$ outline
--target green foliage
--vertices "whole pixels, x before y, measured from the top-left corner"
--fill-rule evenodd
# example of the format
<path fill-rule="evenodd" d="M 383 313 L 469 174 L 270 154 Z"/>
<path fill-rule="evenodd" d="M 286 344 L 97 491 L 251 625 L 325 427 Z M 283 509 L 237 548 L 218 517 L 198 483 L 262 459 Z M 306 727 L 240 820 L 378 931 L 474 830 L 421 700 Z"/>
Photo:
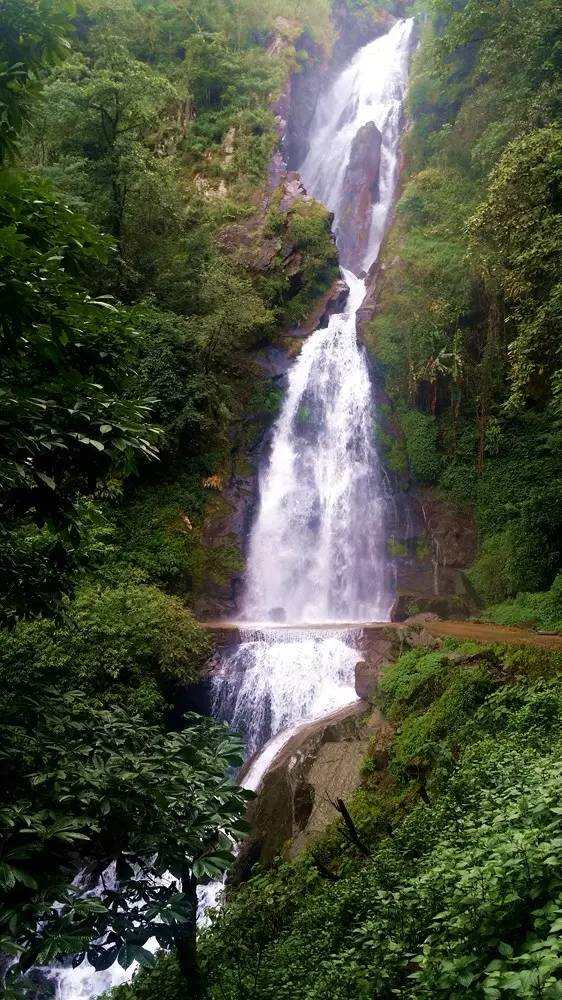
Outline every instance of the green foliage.
<path fill-rule="evenodd" d="M 338 271 L 325 210 L 310 202 L 283 216 L 284 239 L 295 249 L 302 266 L 289 277 L 281 252 L 268 275 L 258 275 L 222 243 L 224 226 L 255 214 L 255 187 L 263 181 L 277 131 L 269 103 L 293 63 L 293 42 L 305 22 L 321 38 L 326 4 L 309 13 L 294 5 L 295 22 L 275 22 L 287 5 L 245 3 L 234 12 L 223 4 L 144 7 L 127 0 L 117 4 L 87 0 L 72 24 L 70 8 L 55 12 L 48 6 L 6 5 L 6 63 L 21 63 L 21 80 L 5 84 L 22 105 L 8 129 L 26 127 L 19 141 L 28 172 L 5 172 L 0 187 L 0 255 L 3 277 L 1 333 L 5 366 L 0 384 L 0 419 L 4 427 L 1 498 L 8 521 L 0 549 L 0 562 L 10 582 L 4 613 L 11 618 L 32 610 L 53 611 L 87 563 L 88 526 L 81 523 L 80 508 L 86 498 L 115 520 L 106 502 L 128 485 L 117 519 L 133 494 L 133 485 L 160 448 L 166 475 L 163 495 L 179 467 L 187 470 L 191 486 L 174 511 L 151 486 L 141 501 L 153 526 L 161 510 L 165 522 L 152 543 L 146 536 L 130 562 L 184 595 L 201 589 L 204 580 L 223 580 L 240 567 L 240 556 L 229 541 L 204 556 L 201 525 L 207 516 L 221 516 L 220 505 L 202 494 L 200 481 L 215 474 L 247 435 L 245 409 L 257 382 L 244 352 L 274 335 L 276 323 L 298 322 Z M 63 27 L 72 37 L 72 50 L 62 65 L 58 61 Z M 271 30 L 281 31 L 279 54 L 264 51 Z M 196 527 L 190 539 L 175 527 L 183 512 Z M 36 596 L 27 600 L 25 578 L 36 581 Z M 102 237 L 93 222 L 112 232 L 112 238 Z M 135 304 L 129 312 L 118 304 L 121 299 Z"/>
<path fill-rule="evenodd" d="M 477 592 L 487 601 L 501 600 L 505 596 L 514 593 L 514 588 L 510 566 L 510 559 L 513 554 L 517 557 L 516 541 L 511 529 L 507 528 L 504 532 L 489 536 L 484 542 L 482 550 L 469 573 L 469 577 Z"/>
<path fill-rule="evenodd" d="M 276 253 L 265 275 L 258 280 L 258 287 L 277 320 L 284 326 L 297 324 L 306 319 L 313 305 L 339 275 L 337 252 L 331 232 L 328 211 L 314 201 L 298 202 L 284 215 L 274 203 L 265 223 L 265 234 L 269 233 L 276 238 Z M 296 257 L 298 265 L 298 270 L 286 266 L 288 256 Z"/>
<path fill-rule="evenodd" d="M 101 968 L 113 963 L 152 965 L 148 938 L 179 953 L 120 992 L 123 998 L 184 995 L 190 949 L 194 975 L 196 881 L 219 876 L 230 862 L 246 798 L 224 775 L 239 759 L 240 745 L 212 722 L 189 718 L 180 732 L 165 731 L 182 686 L 196 678 L 209 644 L 185 603 L 241 567 L 233 544 L 206 545 L 206 525 L 226 513 L 221 482 L 233 474 L 236 448 L 255 439 L 279 402 L 246 354 L 282 326 L 299 323 L 338 271 L 325 211 L 310 201 L 260 221 L 254 213 L 277 131 L 269 104 L 300 59 L 294 47 L 303 30 L 328 48 L 330 4 L 295 0 L 191 0 L 187 3 L 85 0 L 72 24 L 70 7 L 7 0 L 0 4 L 0 156 L 26 165 L 2 174 L 0 188 L 2 499 L 0 680 L 4 696 L 1 730 L 0 950 L 16 958 L 12 979 L 32 964 L 73 954 Z M 375 747 L 364 768 L 364 786 L 349 805 L 371 855 L 358 858 L 337 826 L 304 858 L 251 879 L 201 938 L 208 998 L 294 998 L 559 996 L 559 785 L 560 663 L 543 653 L 449 647 L 436 652 L 411 651 L 383 675 L 380 699 L 397 726 L 386 769 Z M 414 475 L 474 504 L 485 544 L 472 578 L 490 600 L 551 584 L 560 562 L 556 457 L 560 439 L 554 329 L 560 304 L 555 268 L 560 164 L 552 0 L 440 3 L 416 59 L 406 154 L 409 174 L 387 249 L 396 266 L 381 271 L 381 307 L 369 334 L 398 410 L 405 440 L 388 446 L 397 469 L 408 459 Z M 525 594 L 489 613 L 512 618 L 528 607 L 538 623 L 559 622 L 557 581 L 549 594 Z M 246 237 L 272 240 L 273 257 L 265 267 L 239 251 Z M 118 879 L 93 900 L 88 890 L 113 862 Z M 165 472 L 147 468 L 159 444 Z M 73 51 L 62 66 L 65 33 L 73 33 Z M 349 4 L 372 22 L 371 2 Z"/>
<path fill-rule="evenodd" d="M 337 251 L 330 230 L 328 217 L 325 208 L 312 201 L 297 204 L 289 219 L 288 237 L 304 258 L 304 266 L 299 277 L 300 287 L 286 311 L 286 319 L 290 322 L 298 322 L 304 320 L 315 301 L 331 284 L 339 274 Z"/>
<path fill-rule="evenodd" d="M 407 554 L 407 547 L 404 543 L 399 541 L 392 536 L 387 541 L 387 550 L 390 556 L 394 558 L 401 557 L 405 557 Z"/>
<path fill-rule="evenodd" d="M 471 309 L 473 294 L 471 277 L 466 266 L 466 239 L 457 203 L 472 203 L 472 186 L 456 168 L 439 165 L 426 167 L 410 179 L 398 204 L 396 222 L 388 238 L 387 255 L 395 261 L 382 283 L 385 307 L 368 327 L 368 342 L 387 369 L 387 381 L 392 391 L 434 413 L 441 401 L 441 386 L 444 381 L 452 382 L 456 392 L 462 381 L 462 338 L 459 331 L 459 318 Z"/>
<path fill-rule="evenodd" d="M 559 207 L 562 194 L 562 132 L 555 127 L 535 131 L 509 144 L 491 175 L 486 198 L 469 224 L 471 236 L 488 272 L 486 276 L 502 294 L 508 311 L 506 319 L 508 327 L 511 394 L 507 401 L 507 408 L 520 409 L 523 401 L 530 397 L 540 401 L 550 396 L 552 391 L 550 380 L 558 368 L 559 325 L 562 308 L 562 292 L 559 277 L 562 248 Z"/>
<path fill-rule="evenodd" d="M 515 599 L 486 608 L 485 612 L 481 616 L 481 620 L 489 621 L 508 626 L 522 626 L 529 625 L 549 631 L 562 631 L 562 577 L 559 573 L 548 591 L 536 593 L 519 593 Z"/>
<path fill-rule="evenodd" d="M 143 185 L 157 169 L 147 149 L 147 134 L 154 128 L 172 102 L 179 99 L 175 90 L 165 78 L 127 53 L 126 49 L 110 36 L 99 51 L 95 42 L 92 62 L 76 56 L 55 73 L 47 85 L 44 99 L 49 110 L 39 124 L 43 149 L 58 147 L 57 151 L 86 167 L 82 197 L 93 206 L 98 221 L 120 237 L 124 226 L 133 224 L 128 212 L 130 199 L 149 193 Z"/>
<path fill-rule="evenodd" d="M 239 252 L 243 238 L 228 243 L 229 226 L 267 227 L 256 212 L 278 131 L 271 105 L 297 61 L 294 43 L 304 29 L 328 46 L 331 34 L 328 3 L 193 0 L 187 3 L 84 0 L 77 11 L 70 5 L 6 0 L 0 7 L 0 162 L 19 161 L 0 177 L 0 335 L 4 363 L 0 384 L 2 528 L 0 534 L 0 681 L 1 685 L 0 952 L 15 958 L 5 987 L 13 997 L 36 989 L 19 976 L 31 966 L 73 956 L 102 969 L 113 963 L 153 965 L 148 939 L 177 954 L 174 974 L 196 991 L 196 883 L 221 876 L 230 863 L 247 797 L 225 775 L 240 763 L 241 743 L 211 721 L 180 717 L 186 685 L 197 680 L 211 649 L 187 604 L 226 584 L 243 565 L 233 537 L 209 543 L 212 526 L 230 512 L 224 489 L 278 407 L 280 394 L 247 352 L 274 336 L 277 325 L 298 322 L 338 271 L 326 210 L 310 202 L 279 214 L 281 247 L 267 275 Z"/>
<path fill-rule="evenodd" d="M 114 989 L 111 994 L 112 1000 L 130 1000 L 134 997 L 138 1000 L 153 1000 L 154 996 L 158 996 L 162 1000 L 176 1000 L 185 990 L 185 983 L 179 969 L 177 961 L 174 956 L 160 957 L 148 976 L 141 971 L 136 975 L 132 984 L 124 984 Z"/>
<path fill-rule="evenodd" d="M 104 262 L 112 246 L 91 226 L 61 203 L 47 186 L 7 171 L 0 180 L 0 255 L 2 270 L 0 335 L 4 360 L 0 388 L 2 436 L 2 471 L 0 489 L 6 512 L 34 510 L 39 516 L 66 517 L 81 489 L 85 491 L 112 470 L 131 472 L 139 455 L 154 458 L 158 431 L 148 422 L 150 400 L 130 394 L 126 379 L 136 340 L 125 315 L 104 295 L 91 295 L 88 290 L 90 274 Z"/>
<path fill-rule="evenodd" d="M 225 778 L 227 768 L 241 761 L 241 743 L 213 721 L 188 717 L 185 731 L 171 734 L 120 708 L 104 709 L 82 691 L 37 686 L 31 695 L 11 704 L 1 723 L 2 791 L 2 843 L 0 927 L 2 947 L 17 959 L 7 975 L 16 985 L 21 970 L 78 952 L 98 968 L 106 968 L 116 960 L 126 969 L 135 959 L 148 966 L 154 959 L 143 946 L 154 935 L 165 948 L 181 940 L 181 925 L 194 922 L 193 898 L 188 888 L 193 880 L 218 876 L 232 858 L 230 834 L 238 829 L 247 795 Z M 118 884 L 102 874 L 114 863 Z M 88 889 L 101 878 L 100 895 L 92 898 Z M 166 871 L 172 880 L 161 882 Z"/>
<path fill-rule="evenodd" d="M 407 768 L 411 761 L 425 765 L 439 755 L 444 742 L 452 742 L 460 727 L 466 724 L 476 709 L 483 703 L 493 687 L 493 682 L 486 664 L 479 665 L 471 669 L 460 670 L 454 674 L 444 692 L 431 706 L 427 711 L 419 715 L 411 715 L 404 721 L 394 744 L 392 762 L 397 769 Z"/>
<path fill-rule="evenodd" d="M 427 560 L 431 555 L 431 544 L 426 534 L 418 537 L 415 542 L 415 554 L 417 559 L 423 562 Z"/>
<path fill-rule="evenodd" d="M 212 490 L 204 487 L 197 476 L 178 473 L 173 482 L 166 482 L 153 486 L 148 485 L 136 491 L 134 498 L 129 498 L 115 510 L 115 537 L 118 557 L 100 568 L 101 577 L 111 579 L 122 572 L 124 567 L 132 567 L 150 580 L 181 595 L 195 597 L 211 584 L 225 585 L 231 575 L 242 568 L 240 554 L 232 538 L 228 536 L 213 546 L 204 536 L 205 518 L 225 516 L 229 509 L 219 493 L 212 495 Z"/>
<path fill-rule="evenodd" d="M 380 694 L 383 706 L 391 721 L 397 721 L 413 709 L 426 708 L 441 695 L 450 677 L 450 671 L 443 670 L 448 664 L 447 658 L 440 652 L 429 654 L 422 647 L 409 651 L 401 656 L 399 665 L 394 669 L 388 669 L 383 673 L 380 683 Z"/>
<path fill-rule="evenodd" d="M 64 544 L 59 534 L 47 525 L 39 526 L 32 523 L 20 523 L 11 530 L 0 530 L 0 572 L 3 584 L 0 600 L 0 613 L 2 618 L 9 619 L 29 613 L 37 613 L 55 610 L 64 586 L 64 579 L 72 559 L 71 551 Z"/>
<path fill-rule="evenodd" d="M 487 462 L 480 476 L 475 476 L 472 464 L 460 453 L 459 459 L 445 468 L 439 484 L 459 503 L 472 503 L 483 540 L 482 550 L 470 574 L 474 586 L 486 601 L 498 601 L 530 588 L 538 589 L 550 586 L 560 564 L 560 503 L 561 489 L 557 445 L 548 430 L 548 418 L 528 414 L 524 420 L 502 425 L 500 442 L 496 454 Z"/>
<path fill-rule="evenodd" d="M 65 55 L 69 45 L 66 37 L 68 30 L 68 19 L 75 10 L 74 3 L 57 0 L 44 0 L 40 3 L 35 3 L 30 0 L 3 0 L 1 9 L 2 19 L 2 31 L 0 35 L 0 166 L 17 151 L 19 133 L 28 120 L 33 100 L 37 93 L 40 76 L 45 66 L 58 61 Z"/>
<path fill-rule="evenodd" d="M 400 414 L 400 424 L 403 431 L 410 468 L 414 474 L 421 482 L 428 483 L 435 482 L 439 474 L 441 461 L 437 448 L 437 428 L 435 420 L 431 415 L 414 410 L 402 410 Z"/>
<path fill-rule="evenodd" d="M 37 683 L 46 683 L 54 675 L 61 684 L 77 686 L 103 698 L 107 703 L 128 701 L 135 710 L 155 715 L 179 684 L 194 680 L 210 649 L 208 639 L 180 600 L 146 584 L 134 582 L 129 579 L 112 587 L 87 582 L 66 604 L 61 620 L 39 618 L 21 621 L 3 632 L 0 657 L 0 676 L 8 699 L 17 698 L 21 690 L 33 689 Z"/>

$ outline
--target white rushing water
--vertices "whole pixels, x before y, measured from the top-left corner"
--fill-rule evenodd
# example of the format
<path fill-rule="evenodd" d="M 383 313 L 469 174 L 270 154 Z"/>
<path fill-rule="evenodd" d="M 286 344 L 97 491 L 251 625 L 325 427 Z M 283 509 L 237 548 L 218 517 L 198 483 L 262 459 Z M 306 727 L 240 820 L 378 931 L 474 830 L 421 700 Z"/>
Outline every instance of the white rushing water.
<path fill-rule="evenodd" d="M 269 459 L 260 478 L 259 506 L 250 537 L 243 620 L 262 622 L 259 631 L 242 633 L 240 645 L 224 659 L 214 682 L 214 713 L 245 735 L 248 756 L 254 756 L 242 783 L 255 791 L 278 752 L 302 724 L 325 716 L 355 701 L 354 668 L 358 659 L 353 628 L 308 631 L 303 623 L 348 623 L 387 619 L 393 599 L 393 576 L 385 554 L 385 483 L 376 450 L 373 394 L 365 351 L 357 341 L 356 318 L 366 293 L 365 280 L 350 271 L 342 271 L 351 292 L 344 310 L 307 340 L 289 372 L 286 398 L 274 429 Z M 336 237 L 351 147 L 360 129 L 373 122 L 382 135 L 378 201 L 370 207 L 367 248 L 361 269 L 367 271 L 377 258 L 394 195 L 397 174 L 398 150 L 413 20 L 399 21 L 387 34 L 362 48 L 319 100 L 311 130 L 309 153 L 300 170 L 307 190 L 333 212 Z M 85 960 L 79 967 L 50 970 L 57 1000 L 87 1000 L 130 978 L 118 965 L 97 974 Z M 221 881 L 201 889 L 201 910 L 220 902 Z M 267 629 L 274 621 L 287 621 L 297 629 Z"/>
<path fill-rule="evenodd" d="M 261 476 L 259 508 L 250 539 L 243 616 L 251 621 L 325 622 L 387 619 L 393 602 L 392 571 L 386 556 L 385 484 L 375 444 L 375 409 L 365 350 L 357 340 L 356 319 L 366 293 L 365 281 L 348 271 L 343 272 L 351 291 L 344 311 L 330 318 L 328 328 L 317 331 L 307 341 L 289 373 L 286 398 L 274 430 L 270 458 Z M 379 200 L 373 207 L 365 266 L 370 266 L 377 257 L 395 190 L 403 98 L 406 85 L 412 20 L 398 22 L 389 33 L 363 48 L 320 100 L 313 122 L 309 154 L 301 169 L 307 190 L 334 211 L 336 234 L 340 209 L 345 198 L 344 179 L 353 140 L 363 125 L 374 122 L 382 134 Z"/>
<path fill-rule="evenodd" d="M 242 620 L 262 623 L 257 633 L 241 630 L 241 643 L 224 658 L 214 682 L 214 713 L 244 734 L 249 756 L 258 752 L 246 777 L 255 790 L 277 753 L 302 724 L 325 716 L 355 701 L 354 670 L 358 656 L 353 623 L 388 619 L 393 599 L 393 573 L 386 556 L 386 489 L 375 441 L 375 406 L 365 350 L 357 340 L 356 317 L 366 295 L 365 279 L 348 270 L 342 271 L 350 290 L 345 309 L 308 338 L 289 373 L 286 396 L 273 432 L 270 456 L 260 476 L 258 509 L 250 536 Z M 363 267 L 367 270 L 377 258 L 394 197 L 398 168 L 398 155 L 413 19 L 399 21 L 388 33 L 362 48 L 319 100 L 311 130 L 309 153 L 300 170 L 308 191 L 333 211 L 335 235 L 345 200 L 346 173 L 355 136 L 371 122 L 381 133 L 378 200 L 370 206 L 366 227 L 368 238 Z M 341 630 L 306 629 L 309 622 L 342 624 Z M 273 626 L 277 621 L 291 624 L 288 629 Z"/>
<path fill-rule="evenodd" d="M 367 124 L 375 124 L 382 135 L 379 197 L 371 208 L 370 235 L 362 267 L 366 272 L 377 258 L 394 196 L 398 169 L 398 146 L 402 127 L 403 105 L 408 78 L 409 58 L 414 20 L 399 20 L 389 32 L 362 48 L 319 100 L 313 120 L 309 152 L 300 170 L 306 190 L 335 213 L 334 230 L 337 238 L 340 211 L 344 195 L 344 182 L 353 142 L 358 132 Z"/>
<path fill-rule="evenodd" d="M 242 641 L 232 655 L 224 661 L 222 671 L 213 680 L 214 694 L 213 715 L 228 720 L 233 729 L 245 736 L 248 757 L 252 756 L 273 737 L 295 726 L 324 716 L 356 700 L 354 685 L 354 670 L 358 656 L 348 632 L 296 631 L 271 631 L 242 634 Z"/>

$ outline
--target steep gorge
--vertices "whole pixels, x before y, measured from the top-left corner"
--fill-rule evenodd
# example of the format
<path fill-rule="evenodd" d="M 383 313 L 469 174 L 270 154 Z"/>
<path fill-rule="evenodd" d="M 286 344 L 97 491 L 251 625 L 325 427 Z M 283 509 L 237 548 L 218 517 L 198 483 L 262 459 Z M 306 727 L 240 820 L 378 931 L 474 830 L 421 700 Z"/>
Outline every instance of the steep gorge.
<path fill-rule="evenodd" d="M 560 158 L 554 0 L 428 0 L 406 89 L 410 5 L 387 0 L 171 0 L 80 0 L 74 5 L 4 0 L 0 38 L 0 163 L 1 371 L 0 711 L 0 976 L 11 998 L 84 1000 L 129 977 L 137 962 L 152 969 L 120 987 L 119 1000 L 184 999 L 186 991 L 214 1000 L 346 1000 L 380 996 L 556 999 L 560 992 L 560 635 L 562 584 L 559 539 L 560 380 L 557 354 Z M 482 622 L 452 620 L 478 608 Z M 196 933 L 197 891 L 206 917 Z"/>

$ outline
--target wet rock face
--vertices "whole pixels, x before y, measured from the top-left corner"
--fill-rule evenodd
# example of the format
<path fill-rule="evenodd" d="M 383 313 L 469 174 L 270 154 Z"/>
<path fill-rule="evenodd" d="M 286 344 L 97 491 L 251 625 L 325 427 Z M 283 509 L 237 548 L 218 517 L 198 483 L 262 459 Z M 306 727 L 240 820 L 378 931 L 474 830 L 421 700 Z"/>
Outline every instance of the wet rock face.
<path fill-rule="evenodd" d="M 391 521 L 389 525 L 389 556 L 393 559 L 396 575 L 396 599 L 391 612 L 391 622 L 402 622 L 416 613 L 429 612 L 444 618 L 468 618 L 478 610 L 478 600 L 465 573 L 473 563 L 477 549 L 477 537 L 474 519 L 470 513 L 440 496 L 430 488 L 405 490 L 399 482 L 395 490 Z"/>
<path fill-rule="evenodd" d="M 477 542 L 475 525 L 472 515 L 461 511 L 454 505 L 427 491 L 421 501 L 422 512 L 427 529 L 433 539 L 440 564 L 445 567 L 464 568 L 471 565 L 477 554 Z"/>
<path fill-rule="evenodd" d="M 355 666 L 355 689 L 359 698 L 369 700 L 375 692 L 383 666 L 395 660 L 401 654 L 403 643 L 403 638 L 399 629 L 382 627 L 363 631 L 358 644 L 362 657 Z"/>
<path fill-rule="evenodd" d="M 361 47 L 390 30 L 396 18 L 392 13 L 380 11 L 360 10 L 358 6 L 339 1 L 333 6 L 332 18 L 336 35 L 335 43 L 330 54 L 306 33 L 296 40 L 295 47 L 307 53 L 306 61 L 293 76 L 279 112 L 282 122 L 283 148 L 286 159 L 291 168 L 298 169 L 305 159 L 309 150 L 310 126 L 312 122 L 320 93 Z M 402 3 L 396 2 L 395 16 L 403 16 Z"/>
<path fill-rule="evenodd" d="M 346 171 L 344 185 L 344 203 L 340 210 L 340 218 L 337 234 L 337 240 L 341 265 L 357 274 L 361 273 L 370 234 L 372 207 L 379 199 L 379 185 L 382 136 L 375 123 L 369 123 L 359 130 L 352 144 L 349 163 Z"/>
<path fill-rule="evenodd" d="M 356 51 L 380 35 L 386 33 L 392 26 L 396 17 L 404 16 L 400 2 L 394 4 L 393 13 L 380 10 L 371 10 L 367 4 L 355 4 L 344 2 L 335 2 L 333 9 L 333 19 L 336 26 L 337 34 L 333 55 L 334 62 L 341 67 L 352 58 Z"/>
<path fill-rule="evenodd" d="M 280 852 L 293 856 L 311 839 L 337 817 L 329 799 L 347 798 L 360 782 L 360 766 L 373 733 L 383 724 L 382 719 L 363 702 L 358 702 L 325 719 L 306 725 L 289 741 L 265 776 L 257 797 L 249 806 L 247 817 L 252 825 L 252 833 L 242 846 L 229 880 L 232 885 L 248 879 L 256 860 L 267 867 Z"/>
<path fill-rule="evenodd" d="M 309 149 L 309 141 L 310 128 L 321 89 L 330 73 L 328 62 L 323 49 L 306 34 L 298 39 L 296 47 L 307 54 L 307 61 L 291 79 L 285 109 L 283 125 L 283 148 L 286 159 L 290 167 L 297 169 L 305 159 Z"/>

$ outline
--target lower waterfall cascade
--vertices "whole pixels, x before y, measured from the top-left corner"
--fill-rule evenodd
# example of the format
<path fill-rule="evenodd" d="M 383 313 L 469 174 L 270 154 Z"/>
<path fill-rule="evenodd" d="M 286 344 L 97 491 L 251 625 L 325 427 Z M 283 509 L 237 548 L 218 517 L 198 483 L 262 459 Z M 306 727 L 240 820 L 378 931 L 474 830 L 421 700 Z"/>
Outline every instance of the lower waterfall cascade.
<path fill-rule="evenodd" d="M 270 453 L 259 478 L 259 501 L 249 540 L 245 590 L 240 615 L 240 644 L 223 656 L 213 680 L 213 713 L 244 735 L 250 764 L 242 783 L 256 791 L 267 768 L 296 729 L 355 702 L 354 669 L 358 659 L 355 623 L 388 620 L 393 601 L 393 571 L 386 554 L 388 491 L 376 448 L 374 399 L 365 349 L 358 341 L 355 320 L 367 293 L 365 274 L 376 261 L 393 202 L 398 172 L 398 153 L 414 21 L 398 20 L 388 33 L 363 46 L 319 99 L 311 128 L 309 153 L 299 169 L 307 192 L 333 211 L 336 242 L 339 238 L 348 167 L 355 138 L 364 127 L 373 124 L 380 135 L 378 190 L 365 221 L 366 238 L 360 273 L 341 267 L 350 292 L 344 311 L 330 318 L 328 326 L 310 335 L 289 371 L 283 407 L 273 429 Z M 86 1000 L 130 978 L 117 964 L 103 973 L 95 973 L 86 960 L 77 969 L 56 967 L 49 972 L 59 1000 Z M 216 905 L 222 883 L 202 890 L 202 905 Z M 310 621 L 319 628 L 306 629 Z"/>

